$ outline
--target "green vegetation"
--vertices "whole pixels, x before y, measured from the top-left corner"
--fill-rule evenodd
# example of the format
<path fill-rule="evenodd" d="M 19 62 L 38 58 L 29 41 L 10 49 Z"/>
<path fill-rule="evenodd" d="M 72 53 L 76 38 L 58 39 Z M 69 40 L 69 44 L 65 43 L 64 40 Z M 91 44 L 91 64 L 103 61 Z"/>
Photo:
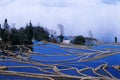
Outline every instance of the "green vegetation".
<path fill-rule="evenodd" d="M 73 42 L 74 44 L 85 45 L 85 38 L 82 36 L 77 36 L 74 40 Z"/>
<path fill-rule="evenodd" d="M 39 41 L 44 40 L 48 41 L 49 39 L 49 33 L 46 28 L 45 30 L 44 28 L 40 26 L 36 26 L 35 28 L 34 26 L 33 32 L 34 34 L 33 35 L 34 39 Z"/>
<path fill-rule="evenodd" d="M 10 28 L 9 24 L 8 23 L 7 19 L 6 18 L 3 26 L 3 28 L 0 24 L 0 36 L 2 39 L 4 43 L 15 45 L 25 44 L 28 45 L 32 44 L 32 39 L 39 40 L 39 41 L 44 40 L 48 40 L 49 38 L 49 34 L 47 30 L 47 29 L 42 28 L 44 27 L 38 26 L 33 26 L 31 22 L 30 23 L 26 25 L 27 26 L 23 28 L 22 26 L 20 29 L 16 29 L 15 27 Z"/>
<path fill-rule="evenodd" d="M 63 42 L 64 37 L 65 36 L 61 35 L 57 37 L 60 39 L 60 42 Z"/>
<path fill-rule="evenodd" d="M 117 43 L 117 37 L 115 35 L 115 43 Z"/>

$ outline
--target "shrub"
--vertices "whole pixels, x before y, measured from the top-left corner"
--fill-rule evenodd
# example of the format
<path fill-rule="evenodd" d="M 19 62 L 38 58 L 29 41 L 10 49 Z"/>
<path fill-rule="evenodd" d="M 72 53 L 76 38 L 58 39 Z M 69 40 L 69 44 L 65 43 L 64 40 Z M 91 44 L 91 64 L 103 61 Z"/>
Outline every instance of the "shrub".
<path fill-rule="evenodd" d="M 85 38 L 82 36 L 78 36 L 74 39 L 73 44 L 75 44 L 84 45 L 85 43 Z"/>

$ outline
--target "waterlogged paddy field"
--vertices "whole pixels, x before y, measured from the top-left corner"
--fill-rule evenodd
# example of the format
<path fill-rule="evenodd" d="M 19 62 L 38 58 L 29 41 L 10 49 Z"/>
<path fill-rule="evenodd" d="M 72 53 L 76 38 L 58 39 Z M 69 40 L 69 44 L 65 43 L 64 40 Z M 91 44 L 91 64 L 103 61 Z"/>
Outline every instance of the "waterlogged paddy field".
<path fill-rule="evenodd" d="M 34 41 L 33 52 L 35 53 L 30 54 L 29 57 L 24 56 L 22 57 L 28 60 L 21 60 L 23 59 L 16 60 L 10 57 L 11 58 L 0 59 L 0 65 L 3 66 L 7 66 L 8 68 L 1 72 L 9 73 L 9 75 L 7 74 L 1 75 L 0 76 L 1 79 L 16 79 L 21 78 L 19 79 L 36 80 L 50 80 L 54 79 L 55 76 L 60 77 L 58 76 L 62 77 L 79 78 L 85 77 L 83 78 L 92 77 L 96 78 L 103 77 L 110 79 L 120 79 L 120 57 L 120 45 L 106 44 L 102 45 L 98 45 L 94 46 L 90 49 L 86 49 L 72 48 L 62 47 L 54 44 L 48 43 L 50 44 L 45 44 L 40 42 Z M 31 76 L 25 76 L 21 75 L 21 74 L 28 75 L 28 74 Z M 20 74 L 20 75 L 19 75 L 13 76 L 16 74 Z M 10 73 L 16 73 L 11 75 Z M 3 54 L 1 53 L 0 53 L 1 55 Z M 32 76 L 32 78 L 29 77 Z M 4 76 L 6 75 L 6 77 Z"/>

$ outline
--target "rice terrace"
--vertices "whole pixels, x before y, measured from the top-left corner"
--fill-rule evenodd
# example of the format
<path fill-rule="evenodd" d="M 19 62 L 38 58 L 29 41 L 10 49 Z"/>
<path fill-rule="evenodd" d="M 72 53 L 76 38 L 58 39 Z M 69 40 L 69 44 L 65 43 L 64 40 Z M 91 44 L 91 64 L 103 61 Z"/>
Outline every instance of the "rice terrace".
<path fill-rule="evenodd" d="M 71 79 L 69 80 L 91 79 L 91 80 L 95 79 L 108 80 L 112 79 L 115 80 L 120 79 L 120 69 L 119 65 L 120 63 L 119 61 L 120 53 L 119 51 L 120 45 L 109 44 L 97 45 L 92 47 L 94 48 L 88 49 L 77 48 L 71 47 L 67 47 L 50 43 L 46 43 L 35 41 L 34 40 L 34 44 L 29 46 L 24 46 L 20 45 L 18 46 L 14 46 L 20 51 L 13 50 L 12 52 L 8 50 L 4 50 L 4 54 L 3 52 L 0 53 L 1 57 L 0 66 L 1 64 L 0 71 L 0 77 L 2 78 L 6 78 L 11 80 L 15 78 L 31 80 L 64 80 L 64 79 L 68 80 Z M 13 46 L 9 46 L 8 49 L 9 49 Z M 30 47 L 34 48 L 31 51 Z"/>

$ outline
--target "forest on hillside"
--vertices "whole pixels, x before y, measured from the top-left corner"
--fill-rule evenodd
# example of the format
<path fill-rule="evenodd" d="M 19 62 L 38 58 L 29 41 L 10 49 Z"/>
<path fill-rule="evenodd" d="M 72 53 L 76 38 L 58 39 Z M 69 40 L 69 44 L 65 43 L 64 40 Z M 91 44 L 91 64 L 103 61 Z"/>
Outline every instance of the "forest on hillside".
<path fill-rule="evenodd" d="M 30 24 L 28 24 L 24 27 L 19 28 L 21 29 L 16 29 L 16 27 L 12 27 L 8 24 L 8 20 L 6 18 L 2 27 L 0 24 L 0 36 L 4 43 L 8 43 L 14 45 L 27 44 L 25 45 L 29 44 L 28 45 L 32 44 L 32 39 L 38 40 L 39 41 L 44 40 L 48 40 L 49 38 L 49 34 L 48 30 L 39 25 L 35 26 L 33 26 L 31 21 L 28 23 Z"/>

